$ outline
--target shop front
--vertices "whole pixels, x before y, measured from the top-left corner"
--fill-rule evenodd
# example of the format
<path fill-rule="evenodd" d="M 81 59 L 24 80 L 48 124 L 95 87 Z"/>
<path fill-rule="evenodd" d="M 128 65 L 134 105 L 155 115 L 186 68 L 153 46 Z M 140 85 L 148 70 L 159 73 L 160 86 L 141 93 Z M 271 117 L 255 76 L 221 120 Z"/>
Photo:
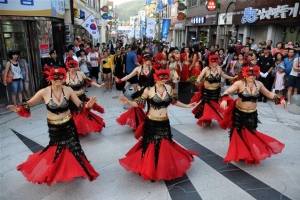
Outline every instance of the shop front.
<path fill-rule="evenodd" d="M 181 47 L 183 42 L 187 42 L 185 40 L 185 23 L 183 22 L 178 22 L 180 23 L 175 23 L 174 26 L 173 30 L 174 32 L 174 42 L 176 46 Z"/>
<path fill-rule="evenodd" d="M 26 61 L 29 69 L 30 91 L 32 96 L 39 88 L 42 76 L 41 71 L 45 57 L 49 57 L 49 53 L 52 48 L 59 52 L 63 52 L 62 34 L 61 29 L 63 22 L 64 9 L 63 4 L 53 6 L 49 0 L 49 4 L 45 3 L 32 2 L 32 7 L 28 9 L 28 5 L 11 5 L 11 2 L 7 1 L 6 3 L 0 3 L 0 11 L 2 15 L 0 17 L 0 61 L 1 67 L 0 72 L 4 69 L 7 62 L 9 60 L 8 55 L 9 51 L 14 50 L 20 51 L 20 57 Z M 0 90 L 0 106 L 4 106 L 11 102 L 11 88 L 9 83 L 6 87 L 3 85 L 1 79 Z M 65 1 L 58 1 L 62 3 Z"/>
<path fill-rule="evenodd" d="M 246 37 L 254 38 L 257 44 L 262 41 L 266 41 L 271 39 L 273 42 L 273 48 L 277 42 L 281 42 L 285 43 L 289 41 L 294 41 L 292 42 L 300 41 L 300 5 L 299 1 L 293 0 L 288 0 L 282 1 L 278 0 L 274 1 L 262 1 L 256 2 L 248 1 L 245 8 L 245 0 L 241 0 L 236 2 L 235 11 L 231 14 L 233 15 L 232 22 L 237 28 L 237 37 L 244 42 Z"/>
<path fill-rule="evenodd" d="M 187 22 L 186 26 L 188 26 L 187 31 L 187 37 L 188 41 L 193 40 L 201 41 L 203 42 L 205 46 L 214 45 L 216 44 L 217 26 L 217 14 L 211 14 L 207 15 L 201 15 L 192 17 L 187 20 Z"/>

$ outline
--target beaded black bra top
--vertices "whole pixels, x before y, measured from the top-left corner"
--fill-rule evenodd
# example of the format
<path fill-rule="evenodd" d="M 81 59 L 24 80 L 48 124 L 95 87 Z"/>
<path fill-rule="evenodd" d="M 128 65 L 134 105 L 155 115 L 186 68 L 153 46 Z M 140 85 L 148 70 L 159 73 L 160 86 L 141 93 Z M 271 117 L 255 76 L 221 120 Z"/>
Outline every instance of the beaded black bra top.
<path fill-rule="evenodd" d="M 216 83 L 220 83 L 221 81 L 221 77 L 219 73 L 219 72 L 215 75 L 214 76 L 211 72 L 211 68 L 210 70 L 210 74 L 206 77 L 205 78 L 206 82 L 207 81 L 211 84 Z"/>
<path fill-rule="evenodd" d="M 158 110 L 162 108 L 167 108 L 170 104 L 172 101 L 172 100 L 168 92 L 167 91 L 166 87 L 165 86 L 165 90 L 167 94 L 164 96 L 163 100 L 157 93 L 156 88 L 155 86 L 155 95 L 151 98 L 148 99 L 148 103 L 153 109 Z"/>
<path fill-rule="evenodd" d="M 74 91 L 78 91 L 82 89 L 84 84 L 83 83 L 83 82 L 79 80 L 77 73 L 76 72 L 77 82 L 75 83 L 71 83 L 70 76 L 69 74 L 69 83 L 66 83 L 66 86 L 71 87 Z"/>
<path fill-rule="evenodd" d="M 254 81 L 255 89 L 255 90 L 253 94 L 250 93 L 247 89 L 247 84 L 245 81 L 245 87 L 243 91 L 239 93 L 238 94 L 239 98 L 241 98 L 242 102 L 257 102 L 258 98 L 259 98 L 260 94 L 257 87 L 256 83 Z"/>
<path fill-rule="evenodd" d="M 61 104 L 59 105 L 58 105 L 53 101 L 52 94 L 52 87 L 51 89 L 51 95 L 49 103 L 46 104 L 46 106 L 47 110 L 55 114 L 60 115 L 58 114 L 63 113 L 69 110 L 69 101 L 70 100 L 66 99 L 63 89 L 62 91 L 63 95 L 63 100 Z"/>

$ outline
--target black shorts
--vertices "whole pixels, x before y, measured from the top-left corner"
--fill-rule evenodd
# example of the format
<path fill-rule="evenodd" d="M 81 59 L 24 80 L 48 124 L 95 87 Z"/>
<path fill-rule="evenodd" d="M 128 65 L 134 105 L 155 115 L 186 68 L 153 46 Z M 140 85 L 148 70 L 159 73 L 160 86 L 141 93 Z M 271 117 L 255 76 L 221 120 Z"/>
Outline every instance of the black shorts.
<path fill-rule="evenodd" d="M 129 82 L 132 84 L 137 84 L 138 82 L 138 76 L 136 75 L 131 78 L 126 81 Z M 128 75 L 128 74 L 127 73 L 127 75 Z"/>
<path fill-rule="evenodd" d="M 289 75 L 288 77 L 287 86 L 290 87 L 296 88 L 300 89 L 300 77 Z"/>
<path fill-rule="evenodd" d="M 108 74 L 112 72 L 111 69 L 112 68 L 103 68 L 102 72 L 105 74 Z"/>

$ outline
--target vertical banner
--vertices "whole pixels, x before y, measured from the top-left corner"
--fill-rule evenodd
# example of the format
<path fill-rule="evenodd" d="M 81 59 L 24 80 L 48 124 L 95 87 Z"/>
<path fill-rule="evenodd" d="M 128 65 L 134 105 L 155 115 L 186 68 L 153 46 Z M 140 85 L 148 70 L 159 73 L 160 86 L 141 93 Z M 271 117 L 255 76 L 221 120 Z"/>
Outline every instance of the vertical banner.
<path fill-rule="evenodd" d="M 142 30 L 142 36 L 145 36 L 146 34 L 146 28 L 143 27 Z"/>
<path fill-rule="evenodd" d="M 151 2 L 151 0 L 146 0 L 146 6 L 150 6 Z"/>
<path fill-rule="evenodd" d="M 84 28 L 91 34 L 94 39 L 98 39 L 100 36 L 94 16 L 92 14 L 80 25 Z"/>
<path fill-rule="evenodd" d="M 155 33 L 155 18 L 147 18 L 146 21 L 146 37 L 150 39 L 154 39 Z"/>
<path fill-rule="evenodd" d="M 162 40 L 165 41 L 167 39 L 169 32 L 169 31 L 171 20 L 170 18 L 164 18 L 162 24 L 162 33 L 161 31 L 162 36 Z"/>

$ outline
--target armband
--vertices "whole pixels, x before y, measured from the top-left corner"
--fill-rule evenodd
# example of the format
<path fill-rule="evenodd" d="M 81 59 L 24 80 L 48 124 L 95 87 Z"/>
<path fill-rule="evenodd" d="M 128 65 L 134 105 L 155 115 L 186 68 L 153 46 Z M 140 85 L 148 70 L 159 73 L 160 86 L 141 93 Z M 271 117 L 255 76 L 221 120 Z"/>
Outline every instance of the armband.
<path fill-rule="evenodd" d="M 171 104 L 174 105 L 177 103 L 178 99 L 176 96 L 172 95 L 171 98 Z"/>
<path fill-rule="evenodd" d="M 82 102 L 81 102 L 78 108 L 78 112 L 80 113 L 84 113 L 82 114 L 87 113 L 88 113 L 88 111 L 92 108 L 87 108 L 87 104 Z"/>
<path fill-rule="evenodd" d="M 28 118 L 28 116 L 29 118 L 31 114 L 30 109 L 30 107 L 28 103 L 27 102 L 23 102 L 16 107 L 21 110 L 17 112 L 18 115 L 24 117 Z"/>
<path fill-rule="evenodd" d="M 93 81 L 91 78 L 87 77 L 84 79 L 84 85 L 86 86 L 90 85 Z"/>
<path fill-rule="evenodd" d="M 138 104 L 142 106 L 143 107 L 144 107 L 146 103 L 146 99 L 144 97 L 140 96 L 132 100 L 134 101 Z"/>
<path fill-rule="evenodd" d="M 121 79 L 117 79 L 116 83 L 119 84 L 121 84 L 123 81 Z"/>
<path fill-rule="evenodd" d="M 275 105 L 282 104 L 280 103 L 284 100 L 284 96 L 281 96 L 279 99 L 279 97 L 276 93 L 273 98 L 273 99 L 275 103 Z"/>

